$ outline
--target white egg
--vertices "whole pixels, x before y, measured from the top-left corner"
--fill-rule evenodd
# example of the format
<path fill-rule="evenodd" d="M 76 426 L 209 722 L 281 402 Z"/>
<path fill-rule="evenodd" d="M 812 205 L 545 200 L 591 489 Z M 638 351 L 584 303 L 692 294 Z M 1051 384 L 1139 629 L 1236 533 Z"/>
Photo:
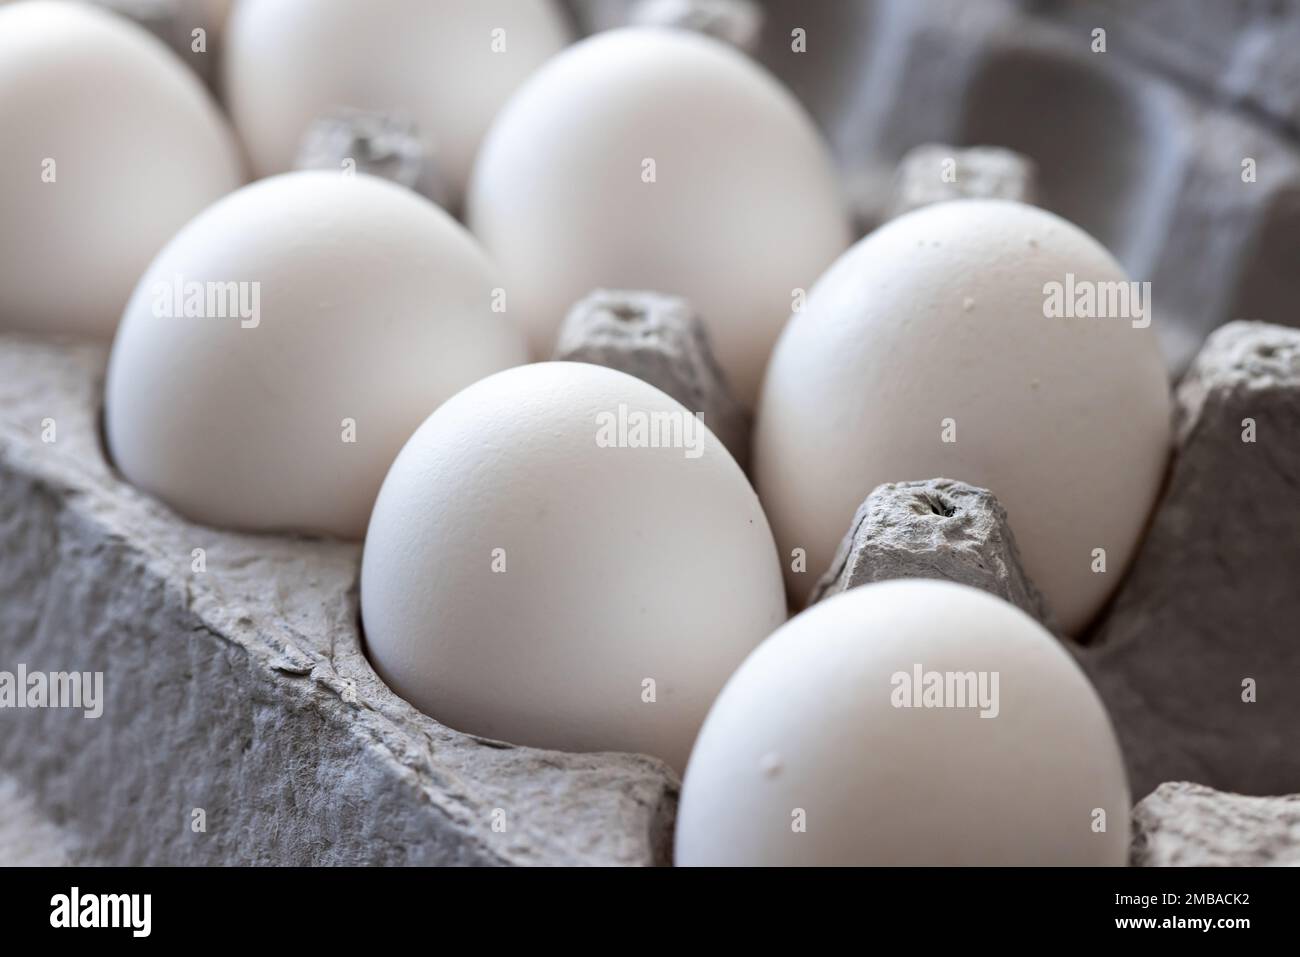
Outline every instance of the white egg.
<path fill-rule="evenodd" d="M 739 399 L 752 408 L 766 360 L 794 299 L 847 244 L 851 235 L 828 154 L 810 119 L 791 95 L 760 67 L 723 43 L 685 31 L 646 28 L 609 31 L 578 43 L 539 70 L 506 105 L 487 136 L 475 168 L 468 205 L 469 225 L 505 270 L 512 306 L 524 318 L 535 354 L 548 354 L 561 321 L 573 303 L 597 287 L 648 289 L 687 297 L 702 314 L 720 363 Z"/>
<path fill-rule="evenodd" d="M 234 140 L 201 83 L 162 43 L 124 18 L 81 4 L 39 0 L 0 7 L 0 190 L 0 325 L 34 331 L 110 337 L 135 284 L 157 250 L 196 212 L 239 185 L 243 174 Z"/>
<path fill-rule="evenodd" d="M 456 198 L 463 191 L 479 142 L 499 107 L 526 76 L 569 41 L 568 28 L 552 0 L 297 0 L 240 0 L 226 25 L 224 82 L 229 108 L 256 172 L 263 176 L 292 169 L 304 134 L 316 118 L 344 107 L 405 115 L 417 125 L 425 149 Z"/>
<path fill-rule="evenodd" d="M 548 362 L 508 370 L 467 388 L 437 410 L 403 448 L 383 484 L 366 538 L 361 577 L 361 606 L 367 644 L 374 668 L 399 695 L 452 728 L 518 744 L 573 751 L 618 750 L 651 753 L 682 769 L 701 720 L 731 671 L 786 615 L 774 542 L 756 496 L 726 448 L 684 406 L 639 379 L 592 364 Z"/>
<path fill-rule="evenodd" d="M 947 582 L 901 579 L 853 589 L 810 608 L 779 629 L 748 658 L 725 687 L 705 721 L 687 769 L 677 818 L 676 863 L 682 865 L 1123 865 L 1127 857 L 1130 806 L 1122 755 L 1099 697 L 1060 643 L 1022 611 L 984 592 Z"/>
<path fill-rule="evenodd" d="M 440 209 L 408 190 L 373 177 L 304 171 L 260 181 L 231 194 L 188 224 L 155 259 L 130 301 L 115 341 L 107 374 L 105 422 L 110 453 L 126 478 L 200 523 L 250 530 L 300 530 L 360 539 L 386 470 L 410 434 L 440 402 L 479 378 L 527 360 L 525 339 L 492 305 L 498 281 L 488 260 L 465 230 Z"/>
<path fill-rule="evenodd" d="M 1006 508 L 1027 570 L 1067 632 L 1079 633 L 1099 609 L 1125 572 L 1161 483 L 1170 441 L 1168 383 L 1152 330 L 1135 318 L 1047 318 L 1044 311 L 1049 283 L 1127 283 L 1123 270 L 1100 245 L 1075 226 L 1044 210 L 1003 201 L 960 201 L 929 206 L 888 223 L 849 250 L 822 276 L 774 349 L 757 418 L 754 455 L 758 488 L 784 556 L 805 548 L 808 574 L 786 570 L 791 595 L 801 600 L 829 563 L 858 506 L 878 483 L 947 476 L 991 489 Z"/>

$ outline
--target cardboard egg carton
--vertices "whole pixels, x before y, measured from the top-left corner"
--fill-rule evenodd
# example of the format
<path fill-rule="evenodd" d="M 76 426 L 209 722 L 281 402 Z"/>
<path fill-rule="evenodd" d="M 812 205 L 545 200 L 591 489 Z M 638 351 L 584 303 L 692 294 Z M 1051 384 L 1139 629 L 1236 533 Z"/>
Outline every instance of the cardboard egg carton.
<path fill-rule="evenodd" d="M 0 334 L 0 671 L 102 675 L 101 715 L 85 707 L 13 707 L 0 710 L 0 771 L 64 836 L 64 858 L 110 864 L 654 864 L 668 861 L 678 785 L 675 775 L 657 759 L 625 754 L 566 754 L 516 747 L 451 731 L 399 699 L 373 673 L 363 653 L 357 602 L 359 544 L 288 537 L 241 535 L 190 524 L 124 482 L 104 459 L 98 428 L 105 347 Z"/>
<path fill-rule="evenodd" d="M 1139 799 L 1169 781 L 1188 781 L 1238 795 L 1287 795 L 1300 790 L 1300 644 L 1295 641 L 1295 622 L 1300 619 L 1300 509 L 1295 508 L 1300 472 L 1300 329 L 1235 321 L 1213 333 L 1176 390 L 1174 447 L 1162 493 L 1130 568 L 1093 569 L 1095 574 L 1120 575 L 1113 599 L 1085 635 L 1058 637 L 1088 675 L 1105 705 L 1122 747 L 1132 796 Z M 968 584 L 1002 597 L 1053 630 L 1051 609 L 1024 571 L 1006 513 L 991 492 L 945 478 L 881 485 L 867 497 L 810 601 L 875 581 L 908 577 L 938 578 Z"/>
<path fill-rule="evenodd" d="M 97 427 L 105 347 L 0 334 L 0 668 L 103 675 L 102 715 L 62 707 L 0 710 L 0 815 L 16 803 L 49 860 L 128 864 L 344 863 L 667 864 L 679 781 L 660 761 L 631 754 L 574 755 L 520 748 L 456 733 L 414 710 L 380 683 L 365 659 L 357 616 L 357 544 L 229 533 L 190 524 L 120 480 L 104 457 Z M 1153 280 L 1157 319 L 1172 370 L 1183 369 L 1211 329 L 1240 316 L 1297 326 L 1300 234 L 1300 89 L 1293 55 L 1300 15 L 1284 4 L 1243 2 L 1190 13 L 1175 1 L 866 0 L 818 3 L 768 2 L 755 54 L 794 89 L 827 132 L 865 229 L 889 213 L 897 161 L 922 143 L 1007 146 L 1034 161 L 1041 204 L 1079 222 L 1111 248 L 1136 278 Z M 1118 726 L 1137 800 L 1162 781 L 1183 780 L 1253 795 L 1300 791 L 1295 641 L 1297 552 L 1295 435 L 1300 427 L 1300 340 L 1286 330 L 1234 327 L 1216 340 L 1180 393 L 1179 453 L 1148 536 L 1109 613 L 1078 653 Z M 1168 812 L 1164 835 L 1214 853 L 1215 816 L 1197 790 L 1195 805 L 1165 800 L 1139 807 L 1140 864 L 1186 859 L 1178 844 L 1156 845 L 1152 823 Z M 574 0 L 577 21 L 589 28 L 617 25 L 629 15 L 624 0 Z M 1278 838 L 1255 828 L 1263 806 L 1248 797 L 1241 813 L 1254 856 L 1275 856 Z M 1258 444 L 1237 441 L 1244 417 L 1258 419 Z M 808 54 L 790 51 L 790 32 L 807 30 Z M 1107 29 L 1107 53 L 1090 51 L 1094 27 Z M 1258 681 L 1258 700 L 1242 700 L 1244 678 Z M 1255 160 L 1256 181 L 1242 181 L 1242 160 Z M 13 843 L 0 831 L 0 864 Z"/>
<path fill-rule="evenodd" d="M 0 334 L 0 670 L 102 676 L 95 707 L 7 707 L 0 712 L 0 808 L 42 835 L 39 859 L 122 864 L 668 864 L 679 781 L 658 759 L 628 754 L 567 754 L 512 746 L 449 730 L 398 698 L 378 679 L 365 658 L 357 608 L 358 544 L 282 536 L 237 534 L 191 524 L 123 481 L 104 458 L 98 425 L 105 347 Z M 1114 601 L 1083 645 L 1064 639 L 1099 691 L 1121 740 L 1135 801 L 1167 781 L 1192 781 L 1230 793 L 1194 808 L 1148 801 L 1138 812 L 1143 842 L 1165 825 L 1168 851 L 1139 853 L 1138 863 L 1172 863 L 1189 854 L 1230 857 L 1265 805 L 1233 796 L 1300 793 L 1300 649 L 1293 637 L 1300 610 L 1300 512 L 1294 506 L 1300 479 L 1300 329 L 1236 322 L 1215 333 L 1178 389 L 1176 447 L 1162 500 Z M 883 538 L 857 521 L 822 590 L 917 574 L 962 581 L 1010 596 L 1045 618 L 995 498 L 958 482 L 935 480 L 880 487 L 867 502 L 894 511 Z M 1243 810 L 1232 846 L 1215 842 L 1213 802 Z M 1293 855 L 1273 827 L 1250 838 L 1251 855 Z M 0 860 L 22 845 L 0 829 Z"/>
<path fill-rule="evenodd" d="M 1211 330 L 1236 318 L 1294 325 L 1293 303 L 1300 297 L 1300 62 L 1300 3 L 1252 1 L 1188 5 L 1174 0 L 848 0 L 844 2 L 766 1 L 755 57 L 789 86 L 811 113 L 830 141 L 863 232 L 886 217 L 895 169 L 907 151 L 928 143 L 1005 147 L 1032 159 L 1039 174 L 1039 204 L 1078 224 L 1107 246 L 1136 280 L 1151 281 L 1156 320 L 1171 373 L 1180 374 Z M 588 31 L 636 21 L 639 0 L 571 0 L 576 20 Z M 1093 52 L 1095 29 L 1105 30 L 1105 52 Z M 791 49 L 801 29 L 805 53 Z"/>

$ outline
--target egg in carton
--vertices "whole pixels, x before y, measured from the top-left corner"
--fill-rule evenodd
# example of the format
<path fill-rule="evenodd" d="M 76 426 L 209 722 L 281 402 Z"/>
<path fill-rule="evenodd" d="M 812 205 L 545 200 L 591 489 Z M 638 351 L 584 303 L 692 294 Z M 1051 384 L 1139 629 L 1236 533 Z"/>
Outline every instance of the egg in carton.
<path fill-rule="evenodd" d="M 1172 376 L 1182 372 L 1211 330 L 1237 318 L 1296 325 L 1294 303 L 1300 295 L 1300 96 L 1293 51 L 1300 40 L 1300 14 L 1285 6 L 1221 4 L 1191 15 L 1177 2 L 1127 4 L 1112 0 L 1021 0 L 863 0 L 833 5 L 771 0 L 753 5 L 764 15 L 753 55 L 793 89 L 830 139 L 863 233 L 882 222 L 892 201 L 894 170 L 911 149 L 930 143 L 1008 148 L 1032 160 L 1039 170 L 1039 204 L 1079 225 L 1110 250 L 1133 278 L 1152 281 L 1160 343 Z M 636 0 L 571 0 L 579 20 L 589 29 L 603 29 L 637 17 Z"/>
<path fill-rule="evenodd" d="M 277 696 L 284 693 L 286 697 L 279 697 L 272 707 L 272 711 L 279 709 L 289 709 L 291 714 L 296 714 L 292 709 L 292 693 L 289 689 L 296 679 L 308 677 L 317 688 L 317 692 L 312 692 L 312 700 L 308 702 L 308 710 L 317 709 L 321 706 L 317 693 L 333 692 L 338 694 L 339 700 L 355 706 L 357 702 L 356 681 L 368 673 L 364 666 L 351 677 L 352 684 L 345 678 L 336 682 L 338 675 L 330 676 L 330 667 L 320 659 L 334 658 L 335 650 L 342 646 L 345 657 L 351 659 L 350 667 L 356 667 L 357 660 L 355 655 L 359 653 L 360 644 L 359 637 L 353 638 L 342 637 L 342 645 L 334 645 L 335 641 L 339 640 L 338 622 L 331 622 L 321 627 L 320 621 L 310 627 L 314 636 L 317 630 L 329 638 L 329 651 L 324 650 L 325 646 L 321 644 L 321 650 L 303 650 L 302 644 L 317 645 L 315 638 L 308 638 L 304 642 L 302 633 L 296 631 L 300 624 L 295 611 L 285 616 L 285 620 L 278 620 L 273 604 L 251 612 L 240 610 L 236 616 L 221 626 L 244 635 L 255 635 L 260 638 L 264 634 L 261 625 L 251 628 L 256 619 L 264 620 L 266 627 L 276 629 L 282 639 L 272 646 L 272 653 L 264 654 L 265 648 L 259 645 L 255 650 L 251 645 L 246 648 L 246 654 L 262 663 L 268 664 L 271 670 L 291 680 L 286 684 L 276 686 L 282 689 L 266 692 L 267 685 L 262 680 L 257 681 L 257 692 L 261 693 L 265 692 Z M 1070 186 L 1068 190 L 1063 190 L 1050 186 L 1054 177 L 1048 176 L 1045 180 L 1043 201 L 1048 207 L 1064 211 L 1072 208 L 1093 219 L 1083 223 L 1097 233 L 1102 240 L 1115 251 L 1131 273 L 1142 274 L 1135 268 L 1134 261 L 1140 265 L 1154 261 L 1160 261 L 1160 256 L 1152 252 L 1152 248 L 1160 247 L 1160 243 L 1153 240 L 1152 235 L 1160 233 L 1157 229 L 1150 235 L 1139 233 L 1139 239 L 1133 239 L 1131 221 L 1138 217 L 1143 223 L 1148 221 L 1122 210 L 1106 212 L 1102 209 L 1093 209 L 1090 204 L 1082 201 L 1078 196 L 1099 195 L 1096 190 L 1089 194 L 1087 182 L 1081 181 Z M 869 135 L 864 139 L 850 134 L 849 140 L 857 139 L 860 147 L 862 142 L 872 143 L 870 155 L 880 156 L 879 170 L 892 169 L 892 161 L 902 154 L 907 147 L 934 140 L 949 140 L 949 142 L 987 142 L 993 138 L 980 137 L 973 139 L 964 135 L 950 135 L 954 129 L 961 131 L 969 129 L 996 129 L 996 121 L 989 117 L 996 116 L 996 111 L 991 106 L 987 110 L 987 124 L 981 126 L 972 120 L 968 127 L 965 120 L 954 126 L 954 117 L 958 113 L 965 117 L 970 108 L 966 101 L 971 99 L 972 93 L 968 89 L 962 108 L 958 111 L 948 110 L 950 122 L 938 122 L 934 125 L 932 134 L 908 136 L 892 139 L 880 131 L 887 133 L 893 123 L 904 128 L 918 117 L 903 117 L 886 109 L 876 109 L 877 116 L 871 119 L 872 109 L 863 109 L 861 104 L 847 112 L 849 116 L 858 118 L 867 117 L 870 122 L 865 122 L 858 130 L 876 131 L 875 137 Z M 875 32 L 897 41 L 903 38 L 912 39 L 922 38 L 925 43 L 933 43 L 940 34 L 950 34 L 947 39 L 953 42 L 953 52 L 957 50 L 969 38 L 964 31 L 947 23 L 940 25 L 943 29 L 932 25 L 928 31 L 923 22 L 929 14 L 904 14 L 901 4 L 864 4 L 847 15 L 863 26 L 863 35 L 869 36 L 873 33 L 868 27 L 880 26 L 881 30 Z M 603 845 L 607 849 L 618 846 L 629 848 L 646 845 L 640 843 L 649 832 L 650 844 L 644 853 L 636 850 L 623 859 L 640 862 L 661 861 L 666 857 L 663 848 L 664 817 L 671 814 L 671 802 L 673 785 L 671 775 L 666 777 L 667 785 L 658 793 L 664 796 L 649 802 L 654 809 L 649 821 L 642 815 L 635 815 L 614 828 L 614 843 Z M 1048 23 L 1049 9 L 1038 12 L 1026 9 L 1016 12 L 1020 8 L 997 8 L 997 13 L 992 13 L 993 5 L 988 5 L 984 12 L 968 14 L 972 20 L 984 22 L 986 26 L 996 21 L 1009 29 L 1011 25 L 1024 26 L 1019 17 L 1027 17 L 1036 22 Z M 433 722 L 426 722 L 416 735 L 438 732 L 435 738 L 440 742 L 437 761 L 430 763 L 430 771 L 434 783 L 425 789 L 425 796 L 434 796 L 434 800 L 442 800 L 436 796 L 439 788 L 438 780 L 449 765 L 445 763 L 454 751 L 446 736 L 446 729 Z M 602 766 L 603 758 L 594 757 L 589 759 L 577 759 L 573 762 L 563 761 L 564 773 L 561 780 L 551 780 L 550 785 L 559 789 L 559 793 L 572 795 L 571 787 L 581 787 L 582 769 L 591 767 L 588 760 Z M 906 72 L 900 66 L 900 62 L 911 62 L 908 56 L 901 56 L 893 60 L 885 59 L 869 63 L 862 61 L 862 73 L 852 74 L 860 80 L 865 74 L 871 77 L 898 78 Z M 432 859 L 450 859 L 456 857 L 456 847 L 461 837 L 446 833 L 439 833 L 430 851 L 433 855 Z M 48 767 L 42 772 L 44 784 L 52 788 L 54 793 L 61 793 L 65 796 L 72 792 L 75 775 L 71 772 L 51 777 L 47 775 Z M 549 758 L 542 757 L 540 765 L 532 765 L 532 771 L 515 780 L 520 784 L 521 793 L 536 793 L 537 782 L 546 776 L 542 770 Z M 490 821 L 489 830 L 494 833 L 507 832 L 511 825 L 505 822 L 512 819 L 510 812 L 503 805 L 490 808 L 490 814 L 486 816 Z M 538 853 L 545 854 L 555 853 L 555 845 L 551 838 L 564 829 L 551 827 L 551 837 L 547 836 L 546 827 L 532 829 L 532 838 L 539 841 Z M 355 737 L 356 731 L 373 731 L 369 724 L 348 719 L 337 720 L 331 719 L 330 735 L 337 735 L 339 728 L 346 728 L 346 734 Z M 468 768 L 475 766 L 487 776 L 478 775 L 478 780 L 483 781 L 491 780 L 491 776 L 484 769 L 491 764 L 483 758 L 486 753 L 478 750 L 477 757 L 469 758 L 467 765 L 460 765 L 454 760 L 450 764 L 462 767 L 472 779 L 475 773 Z M 1054 144 L 1033 143 L 1027 144 L 1009 143 L 1043 164 L 1043 156 L 1038 155 Z M 1121 174 L 1126 172 L 1128 165 L 1124 160 L 1116 164 L 1108 166 L 1109 171 L 1117 175 L 1117 182 L 1121 183 L 1120 195 L 1129 196 L 1123 187 L 1126 180 Z M 1121 152 L 1121 156 L 1139 156 L 1131 162 L 1139 165 L 1141 170 L 1166 169 L 1166 166 L 1154 166 L 1140 165 L 1144 163 L 1144 153 Z M 307 849 L 319 837 L 308 831 L 303 831 L 303 842 L 298 848 L 304 853 L 309 853 Z M 578 806 L 587 806 L 583 802 L 588 798 L 593 798 L 598 805 L 604 806 L 598 792 L 593 791 L 589 794 L 581 794 L 577 796 Z M 368 698 L 367 708 L 370 701 L 377 701 L 377 709 L 393 710 L 395 698 L 390 695 L 391 700 L 378 700 L 378 698 Z M 987 77 L 982 77 L 982 81 L 992 84 L 992 90 L 1006 92 L 1006 85 L 1017 86 L 1014 81 L 1006 81 L 1002 87 Z M 1145 185 L 1142 190 L 1135 186 L 1132 195 L 1136 202 L 1153 203 L 1155 200 L 1143 199 L 1145 195 Z M 1044 26 L 1039 33 L 1045 37 L 1054 36 L 1059 40 L 1061 35 L 1053 32 L 1064 28 Z M 100 484 L 99 469 L 92 468 L 91 485 L 99 486 L 100 492 L 104 492 L 104 486 Z M 27 459 L 26 465 L 31 465 L 30 457 L 32 446 L 24 446 L 16 454 L 21 458 Z M 1166 212 L 1170 208 L 1165 205 L 1140 205 L 1143 211 L 1157 211 Z M 844 155 L 844 135 L 838 131 L 835 135 L 836 146 L 840 148 L 841 160 Z M 126 836 L 131 838 L 116 847 L 117 851 L 125 854 L 131 852 L 130 844 L 134 837 Z M 116 545 L 121 532 L 109 531 L 104 540 Z M 283 820 L 288 822 L 294 818 L 296 807 L 285 807 Z M 931 96 L 930 100 L 926 100 L 924 85 L 919 89 L 920 101 L 934 104 L 938 96 Z M 35 524 L 36 531 L 25 540 L 29 545 L 31 541 L 40 540 L 43 534 Z M 325 801 L 338 800 L 338 793 L 327 791 L 320 794 Z M 83 446 L 78 451 L 74 449 L 74 455 L 86 456 L 87 460 L 94 458 Z M 1085 105 L 1091 104 L 1090 94 L 1079 94 L 1078 102 Z M 507 824 L 498 831 L 497 811 L 507 811 L 500 823 Z M 980 57 L 970 54 L 965 58 L 971 62 L 966 67 L 974 73 L 972 65 Z M 316 545 L 307 545 L 307 554 L 322 554 Z M 84 614 L 95 602 L 82 604 L 77 614 Z M 878 178 L 866 177 L 873 182 L 883 183 L 888 177 L 881 173 Z M 983 34 L 976 30 L 975 35 L 990 36 L 998 32 L 989 27 Z M 39 548 L 26 556 L 30 559 L 34 553 L 39 565 L 42 553 Z M 1149 127 L 1139 123 L 1129 128 L 1147 132 Z M 620 833 L 628 833 L 630 844 L 621 843 Z M 406 745 L 396 741 L 396 753 L 403 753 Z M 52 483 L 63 488 L 72 488 L 73 482 L 65 482 L 61 485 L 57 481 Z M 528 758 L 530 754 L 528 749 L 512 749 Z M 1183 95 L 1176 90 L 1171 90 L 1169 95 L 1176 99 Z M 355 844 L 348 853 L 363 854 L 363 850 L 359 850 Z M 96 512 L 104 505 L 103 499 L 96 499 Z M 56 391 L 64 387 L 68 387 L 69 380 L 60 385 L 52 386 Z M 61 625 L 73 625 L 73 618 L 63 619 Z M 1144 260 L 1137 254 L 1147 249 L 1148 259 Z M 75 631 L 75 628 L 63 627 L 55 630 L 63 632 Z M 274 853 L 272 849 L 260 848 L 258 853 Z M 168 669 L 178 665 L 178 661 L 169 660 Z M 476 822 L 473 827 L 481 833 L 481 822 Z M 276 575 L 290 575 L 284 567 Z M 320 766 L 327 771 L 331 765 L 326 761 Z M 877 38 L 871 41 L 879 47 L 883 40 Z M 532 772 L 536 772 L 536 777 L 532 781 L 526 780 Z M 961 63 L 962 57 L 954 53 L 954 60 Z M 117 485 L 117 494 L 123 494 L 122 485 Z M 210 611 L 214 608 L 209 601 L 204 607 Z M 523 853 L 523 860 L 532 856 L 532 852 Z M 127 619 L 113 619 L 120 624 L 125 624 Z M 1076 79 L 1075 74 L 1067 72 L 1072 82 Z M 490 788 L 485 792 L 489 798 L 494 795 Z M 880 187 L 879 196 L 885 196 L 884 187 Z M 1141 235 L 1147 235 L 1147 241 L 1139 242 Z M 225 853 L 231 853 L 230 845 L 225 845 Z M 365 819 L 361 818 L 356 821 L 364 827 Z M 1083 176 L 1088 170 L 1079 170 L 1079 176 Z M 1112 103 L 1104 94 L 1100 99 Z M 1092 87 L 1084 83 L 1083 87 L 1090 91 Z M 864 167 L 870 174 L 870 163 Z M 872 208 L 872 203 L 866 203 L 866 209 Z M 855 155 L 861 157 L 863 154 L 860 149 Z M 637 806 L 644 806 L 638 797 Z M 45 383 L 45 395 L 50 387 Z M 841 26 L 841 33 L 852 33 L 852 31 L 844 31 Z M 412 827 L 420 827 L 420 823 L 414 823 Z M 13 353 L 22 357 L 22 351 Z M 1005 99 L 1003 95 L 992 99 Z M 624 827 L 628 827 L 628 831 L 619 831 Z M 857 98 L 865 103 L 867 98 Z M 829 126 L 835 126 L 835 122 L 829 122 Z M 348 613 L 344 605 L 344 617 Z M 494 749 L 495 745 L 487 745 L 490 749 Z M 271 781 L 263 781 L 269 787 Z M 792 84 L 798 86 L 797 82 L 792 79 Z M 1179 168 L 1176 164 L 1168 168 Z M 9 445 L 10 450 L 18 446 Z M 535 824 L 542 818 L 535 818 Z M 826 64 L 822 64 L 822 69 L 826 69 Z M 1034 70 L 1030 70 L 1030 75 L 1034 75 Z M 1166 202 L 1174 202 L 1166 197 Z M 272 753 L 274 749 L 268 749 L 268 753 Z M 159 849 L 155 848 L 155 853 L 160 853 Z M 817 34 L 813 32 L 814 42 Z M 42 389 L 38 389 L 38 394 L 42 393 Z M 851 131 L 854 124 L 849 124 Z M 295 562 L 288 562 L 287 567 Z M 312 727 L 309 722 L 305 727 Z M 942 7 L 936 3 L 935 8 Z M 94 365 L 93 359 L 89 365 Z M 39 485 L 43 480 L 37 480 Z M 262 614 L 269 611 L 269 615 Z"/>

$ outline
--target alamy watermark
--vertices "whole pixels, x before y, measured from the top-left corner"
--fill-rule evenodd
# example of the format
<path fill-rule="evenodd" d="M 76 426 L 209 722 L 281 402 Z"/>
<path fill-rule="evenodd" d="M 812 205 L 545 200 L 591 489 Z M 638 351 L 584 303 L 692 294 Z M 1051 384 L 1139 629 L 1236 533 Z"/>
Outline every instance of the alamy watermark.
<path fill-rule="evenodd" d="M 210 281 L 186 280 L 181 274 L 174 274 L 171 280 L 155 282 L 152 288 L 152 312 L 155 317 L 164 318 L 238 319 L 242 328 L 256 328 L 260 323 L 260 281 Z"/>
<path fill-rule="evenodd" d="M 82 893 L 78 886 L 73 886 L 68 894 L 56 894 L 51 899 L 50 926 L 54 928 L 123 928 L 132 930 L 132 936 L 139 938 L 151 936 L 151 893 L 109 894 Z"/>
<path fill-rule="evenodd" d="M 16 672 L 0 671 L 0 709 L 51 708 L 82 709 L 86 719 L 98 719 L 103 713 L 103 672 L 56 672 L 28 671 L 26 664 L 18 664 Z"/>
<path fill-rule="evenodd" d="M 896 708 L 952 709 L 978 709 L 980 718 L 996 718 L 1000 711 L 999 694 L 1000 673 L 996 671 L 926 671 L 920 663 L 914 664 L 911 671 L 897 671 L 891 677 L 891 705 Z"/>
<path fill-rule="evenodd" d="M 596 416 L 596 445 L 601 448 L 681 448 L 688 459 L 700 458 L 704 451 L 704 433 L 703 414 L 699 412 L 692 414 L 685 410 L 656 410 L 650 411 L 630 408 L 626 403 L 620 403 L 615 411 L 601 411 Z"/>
<path fill-rule="evenodd" d="M 1064 282 L 1050 281 L 1043 285 L 1044 304 L 1043 313 L 1046 318 L 1129 319 L 1133 327 L 1140 329 L 1148 327 L 1151 321 L 1151 282 L 1122 281 L 1100 282 L 1077 279 L 1073 273 L 1066 273 Z"/>

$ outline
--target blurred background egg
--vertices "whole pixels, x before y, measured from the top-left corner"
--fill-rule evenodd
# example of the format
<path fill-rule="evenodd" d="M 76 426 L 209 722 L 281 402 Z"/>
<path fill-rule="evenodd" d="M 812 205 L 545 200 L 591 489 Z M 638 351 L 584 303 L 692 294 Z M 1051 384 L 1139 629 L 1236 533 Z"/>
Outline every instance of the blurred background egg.
<path fill-rule="evenodd" d="M 459 201 L 481 138 L 501 104 L 532 71 L 569 41 L 568 26 L 552 0 L 292 0 L 239 0 L 232 11 L 225 33 L 224 88 L 228 106 L 257 176 L 264 176 L 293 169 L 303 137 L 316 119 L 344 108 L 400 114 L 414 123 L 427 156 L 435 165 L 453 206 Z"/>
<path fill-rule="evenodd" d="M 1106 712 L 1086 677 L 1052 635 L 1014 606 L 978 590 L 946 582 L 904 579 L 851 589 L 799 614 L 762 644 L 727 683 L 704 723 L 685 775 L 677 822 L 675 863 L 687 866 L 815 865 L 999 866 L 1008 865 L 1124 865 L 1127 859 L 1130 803 L 1122 756 Z"/>
<path fill-rule="evenodd" d="M 110 454 L 127 478 L 193 520 L 242 530 L 298 530 L 360 539 L 384 474 L 408 436 L 439 403 L 476 379 L 527 360 L 525 339 L 492 305 L 497 279 L 487 258 L 458 223 L 426 199 L 378 178 L 304 171 L 258 181 L 221 200 L 185 227 L 154 260 L 133 295 L 115 340 L 107 374 L 105 423 Z"/>
<path fill-rule="evenodd" d="M 686 31 L 646 28 L 608 31 L 579 42 L 542 68 L 512 97 L 490 129 L 475 167 L 466 210 L 470 226 L 504 270 L 512 299 L 537 355 L 549 355 L 559 324 L 572 304 L 595 288 L 647 289 L 688 298 L 702 315 L 722 367 L 739 399 L 752 408 L 767 357 L 796 295 L 849 243 L 850 233 L 831 162 L 820 135 L 798 102 L 762 68 L 722 42 Z"/>
<path fill-rule="evenodd" d="M 932 205 L 893 220 L 852 247 L 816 283 L 803 310 L 794 315 L 773 352 L 757 417 L 754 450 L 757 486 L 784 556 L 804 547 L 809 575 L 785 569 L 791 596 L 800 601 L 828 565 L 857 507 L 878 483 L 948 477 L 991 489 L 1006 508 L 1028 573 L 1045 595 L 1063 630 L 1074 635 L 1086 627 L 1124 574 L 1162 481 L 1171 438 L 1168 382 L 1152 328 L 1126 318 L 1048 318 L 1044 313 L 1048 284 L 1128 282 L 1128 277 L 1106 250 L 1077 227 L 1046 211 L 1013 202 L 968 200 Z"/>
<path fill-rule="evenodd" d="M 362 616 L 371 663 L 394 691 L 441 722 L 460 731 L 536 747 L 580 751 L 620 750 L 654 754 L 681 771 L 703 716 L 734 667 L 785 618 L 785 603 L 774 543 L 757 498 L 726 448 L 686 409 L 654 387 L 623 373 L 585 363 L 549 362 L 512 369 L 485 379 L 446 402 L 415 433 L 395 461 L 382 487 L 366 537 L 361 576 Z M 652 415 L 672 425 L 682 442 L 638 445 L 637 423 Z"/>
<path fill-rule="evenodd" d="M 0 325 L 24 330 L 110 337 L 139 276 L 164 243 L 199 210 L 239 186 L 243 174 L 235 141 L 202 84 L 163 43 L 122 17 L 83 4 L 32 0 L 0 6 L 0 283 Z"/>

